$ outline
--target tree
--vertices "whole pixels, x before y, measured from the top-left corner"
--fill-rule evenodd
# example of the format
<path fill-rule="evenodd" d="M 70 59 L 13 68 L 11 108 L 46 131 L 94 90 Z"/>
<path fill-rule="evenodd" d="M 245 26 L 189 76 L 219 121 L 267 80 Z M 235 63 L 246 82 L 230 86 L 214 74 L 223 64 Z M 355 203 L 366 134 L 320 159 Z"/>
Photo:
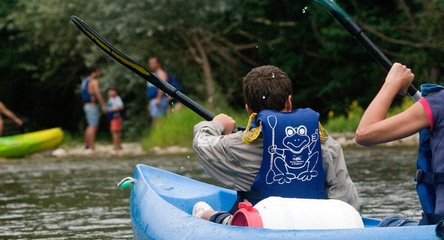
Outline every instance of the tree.
<path fill-rule="evenodd" d="M 277 65 L 287 72 L 293 81 L 295 93 L 293 99 L 297 107 L 311 107 L 324 114 L 331 110 L 342 114 L 355 99 L 363 106 L 373 97 L 384 77 L 385 73 L 328 12 L 309 1 L 271 0 L 229 0 L 213 1 L 203 0 L 83 1 L 43 0 L 39 1 L 9 0 L 0 3 L 0 42 L 2 46 L 0 58 L 1 87 L 0 94 L 9 105 L 41 126 L 61 126 L 74 131 L 80 128 L 83 120 L 79 94 L 79 84 L 87 66 L 98 65 L 103 69 L 102 87 L 117 86 L 126 102 L 127 120 L 125 124 L 130 135 L 138 135 L 147 125 L 145 82 L 119 65 L 112 62 L 70 22 L 69 17 L 74 14 L 83 18 L 108 40 L 137 61 L 144 63 L 149 56 L 155 55 L 162 59 L 165 66 L 182 80 L 187 93 L 211 106 L 229 105 L 242 110 L 241 78 L 253 67 L 266 64 Z M 443 1 L 390 0 L 386 1 L 338 1 L 362 27 L 373 41 L 392 59 L 412 66 L 419 80 L 443 83 L 443 13 Z"/>

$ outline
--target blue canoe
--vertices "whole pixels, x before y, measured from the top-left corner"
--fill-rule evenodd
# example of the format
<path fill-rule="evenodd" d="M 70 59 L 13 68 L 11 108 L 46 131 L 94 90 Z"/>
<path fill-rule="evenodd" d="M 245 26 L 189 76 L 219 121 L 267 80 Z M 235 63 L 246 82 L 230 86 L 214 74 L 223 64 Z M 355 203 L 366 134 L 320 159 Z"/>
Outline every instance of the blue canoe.
<path fill-rule="evenodd" d="M 237 240 L 244 239 L 266 240 L 275 239 L 296 239 L 311 240 L 315 239 L 332 240 L 354 240 L 358 239 L 373 240 L 389 239 L 400 240 L 414 239 L 419 240 L 439 239 L 435 236 L 435 226 L 392 227 L 382 228 L 375 227 L 380 221 L 375 219 L 364 218 L 365 229 L 323 230 L 274 230 L 259 228 L 229 226 L 217 224 L 199 219 L 190 215 L 192 208 L 197 201 L 203 201 L 207 202 L 216 209 L 229 210 L 236 199 L 236 195 L 234 191 L 201 182 L 166 171 L 145 165 L 139 164 L 134 171 L 135 182 L 132 187 L 130 204 L 132 225 L 134 235 L 136 240 L 149 239 L 167 240 L 176 239 L 233 239 Z"/>

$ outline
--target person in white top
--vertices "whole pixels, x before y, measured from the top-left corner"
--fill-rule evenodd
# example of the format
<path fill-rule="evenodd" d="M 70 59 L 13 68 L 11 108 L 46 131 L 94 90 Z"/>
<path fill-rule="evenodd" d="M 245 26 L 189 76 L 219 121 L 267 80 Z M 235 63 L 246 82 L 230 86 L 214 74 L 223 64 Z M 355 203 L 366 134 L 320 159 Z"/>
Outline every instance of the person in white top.
<path fill-rule="evenodd" d="M 108 91 L 107 114 L 107 119 L 110 120 L 110 133 L 111 131 L 114 147 L 114 149 L 117 151 L 122 149 L 121 140 L 121 133 L 122 123 L 123 121 L 121 113 L 124 109 L 124 105 L 122 100 L 118 94 L 117 88 L 111 87 Z"/>

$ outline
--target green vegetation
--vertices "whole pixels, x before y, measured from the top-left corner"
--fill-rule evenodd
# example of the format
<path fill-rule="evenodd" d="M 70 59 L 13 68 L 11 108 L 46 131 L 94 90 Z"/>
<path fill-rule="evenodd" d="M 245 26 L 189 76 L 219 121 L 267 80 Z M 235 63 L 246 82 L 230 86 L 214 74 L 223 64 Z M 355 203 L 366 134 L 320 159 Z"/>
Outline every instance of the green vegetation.
<path fill-rule="evenodd" d="M 328 119 L 325 125 L 325 128 L 330 132 L 336 133 L 339 132 L 354 132 L 356 129 L 358 125 L 362 115 L 364 113 L 364 109 L 359 105 L 357 101 L 353 101 L 351 105 L 348 108 L 346 114 L 337 116 L 336 117 L 333 111 L 328 112 Z"/>
<path fill-rule="evenodd" d="M 363 106 L 362 108 L 357 101 L 353 101 L 351 105 L 348 108 L 346 114 L 337 116 L 336 117 L 333 111 L 328 112 L 328 118 L 325 124 L 325 128 L 330 132 L 338 133 L 347 132 L 355 132 L 355 131 L 364 112 Z M 409 97 L 404 97 L 400 105 L 396 105 L 390 109 L 388 115 L 391 116 L 399 113 L 405 110 L 413 104 L 413 100 Z"/>
<path fill-rule="evenodd" d="M 198 101 L 207 104 L 215 113 L 220 102 L 239 112 L 244 110 L 241 90 L 242 78 L 251 68 L 265 64 L 272 64 L 280 67 L 290 75 L 295 89 L 294 101 L 297 106 L 310 106 L 326 117 L 331 110 L 337 118 L 333 125 L 341 129 L 352 129 L 358 118 L 355 106 L 366 106 L 376 93 L 386 73 L 326 10 L 310 1 L 256 0 L 174 0 L 116 1 L 50 0 L 5 0 L 0 3 L 0 99 L 21 116 L 26 117 L 38 128 L 59 126 L 79 135 L 84 128 L 84 120 L 80 97 L 79 85 L 87 66 L 97 65 L 102 69 L 103 77 L 99 79 L 103 90 L 113 85 L 119 89 L 126 106 L 125 139 L 139 139 L 144 131 L 149 128 L 146 106 L 145 82 L 108 58 L 99 50 L 70 22 L 69 17 L 74 14 L 83 18 L 109 41 L 140 63 L 144 64 L 149 56 L 157 55 L 162 61 L 164 66 L 182 80 L 186 93 Z M 444 1 L 389 0 L 385 1 L 354 1 L 336 0 L 391 59 L 405 63 L 413 69 L 418 80 L 416 84 L 424 82 L 440 83 L 444 82 Z M 106 124 L 101 124 L 101 132 L 107 132 Z"/>
<path fill-rule="evenodd" d="M 153 147 L 166 147 L 174 145 L 176 146 L 191 147 L 193 138 L 193 129 L 194 125 L 203 120 L 200 116 L 186 108 L 182 108 L 182 109 L 172 112 L 166 117 L 162 119 L 145 133 L 142 142 L 142 146 L 147 150 Z M 227 111 L 218 111 L 229 115 L 235 119 L 238 124 L 244 126 L 248 120 L 247 114 L 242 112 L 234 112 L 231 110 Z"/>

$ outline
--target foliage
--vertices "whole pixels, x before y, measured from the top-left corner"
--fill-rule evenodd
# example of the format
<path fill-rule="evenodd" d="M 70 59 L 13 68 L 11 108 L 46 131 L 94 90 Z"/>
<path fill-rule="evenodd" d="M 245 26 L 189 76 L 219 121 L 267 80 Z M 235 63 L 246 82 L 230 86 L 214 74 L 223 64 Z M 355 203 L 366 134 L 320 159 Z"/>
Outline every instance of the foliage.
<path fill-rule="evenodd" d="M 338 133 L 339 132 L 355 132 L 359 124 L 361 118 L 364 112 L 364 110 L 357 101 L 353 101 L 351 105 L 347 108 L 347 113 L 336 116 L 333 111 L 328 111 L 328 118 L 325 124 L 325 128 L 330 132 Z M 389 109 L 388 116 L 392 116 L 404 111 L 412 105 L 413 101 L 410 97 L 403 97 L 401 104 L 395 106 Z"/>
<path fill-rule="evenodd" d="M 364 109 L 359 105 L 357 101 L 353 101 L 351 105 L 349 106 L 346 114 L 344 115 L 335 116 L 334 112 L 330 111 L 328 114 L 328 119 L 325 125 L 325 128 L 330 132 L 354 132 L 356 129 L 358 125 L 362 115 L 364 113 Z"/>
<path fill-rule="evenodd" d="M 385 73 L 326 10 L 315 5 L 310 1 L 268 0 L 226 0 L 216 1 L 200 0 L 84 1 L 42 0 L 38 1 L 16 0 L 5 0 L 0 3 L 0 99 L 19 114 L 31 120 L 35 126 L 44 127 L 59 126 L 74 132 L 79 132 L 83 129 L 84 123 L 79 91 L 79 83 L 89 65 L 99 65 L 102 69 L 101 86 L 103 90 L 114 85 L 119 89 L 126 105 L 125 137 L 136 139 L 149 124 L 146 107 L 145 82 L 119 65 L 112 62 L 70 23 L 69 17 L 74 14 L 83 18 L 112 43 L 140 63 L 145 63 L 149 56 L 157 55 L 166 67 L 181 79 L 187 94 L 201 102 L 207 102 L 217 111 L 221 102 L 238 112 L 244 108 L 241 87 L 241 78 L 253 67 L 265 64 L 277 65 L 287 72 L 293 81 L 295 93 L 293 99 L 296 107 L 310 107 L 320 112 L 323 117 L 330 111 L 346 117 L 336 123 L 350 129 L 354 126 L 348 116 L 355 101 L 362 106 L 367 105 L 378 89 Z M 357 21 L 380 48 L 393 60 L 402 62 L 412 67 L 420 83 L 425 82 L 444 83 L 444 57 L 444 1 L 391 0 L 387 1 L 353 1 L 337 1 Z M 102 123 L 102 131 L 107 131 L 106 126 Z"/>
<path fill-rule="evenodd" d="M 144 135 L 142 142 L 143 147 L 148 150 L 154 147 L 165 147 L 174 145 L 177 146 L 192 147 L 193 131 L 193 126 L 203 119 L 190 110 L 185 108 L 181 109 L 176 111 L 170 111 L 168 117 L 162 119 L 148 130 Z M 246 113 L 235 112 L 231 110 L 226 111 L 221 111 L 233 117 L 237 121 L 238 125 L 244 125 L 248 121 L 248 117 Z"/>

